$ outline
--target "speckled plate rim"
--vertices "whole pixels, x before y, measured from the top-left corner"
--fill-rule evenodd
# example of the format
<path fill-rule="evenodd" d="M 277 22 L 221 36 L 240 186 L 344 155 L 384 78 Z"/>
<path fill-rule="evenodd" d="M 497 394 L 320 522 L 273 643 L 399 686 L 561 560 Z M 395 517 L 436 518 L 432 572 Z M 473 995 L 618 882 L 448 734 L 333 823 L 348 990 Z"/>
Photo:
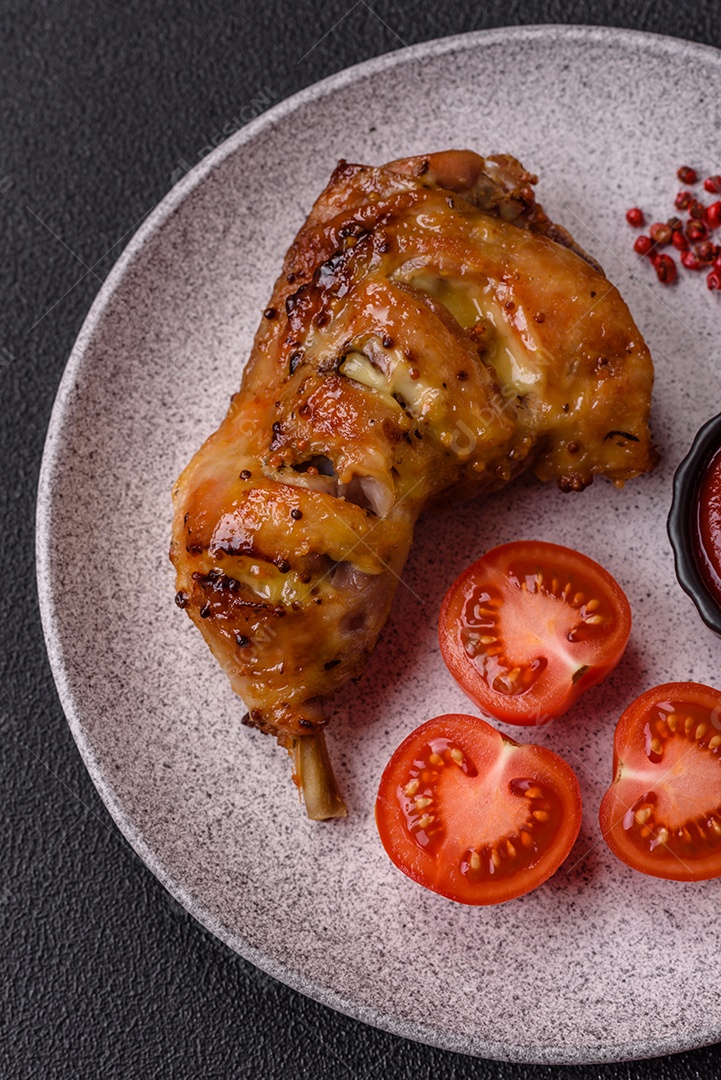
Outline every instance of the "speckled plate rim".
<path fill-rule="evenodd" d="M 36 563 L 40 613 L 50 665 L 67 721 L 92 781 L 122 834 L 168 892 L 203 926 L 236 953 L 296 991 L 353 1018 L 396 1035 L 458 1053 L 528 1064 L 587 1064 L 647 1058 L 681 1052 L 721 1041 L 721 1022 L 689 1032 L 685 1038 L 663 1037 L 619 1044 L 605 1052 L 579 1042 L 571 1055 L 567 1046 L 516 1045 L 461 1036 L 430 1024 L 398 1020 L 338 993 L 273 959 L 227 929 L 197 898 L 190 896 L 144 839 L 109 782 L 83 729 L 83 702 L 76 700 L 66 676 L 55 608 L 51 550 L 51 531 L 53 478 L 62 467 L 66 411 L 94 339 L 110 301 L 147 242 L 164 225 L 180 205 L 214 172 L 220 163 L 254 141 L 277 122 L 306 105 L 319 102 L 353 82 L 424 57 L 479 50 L 508 41 L 530 43 L 566 39 L 582 44 L 624 44 L 645 52 L 701 59 L 721 67 L 721 52 L 711 46 L 672 37 L 619 28 L 550 24 L 534 26 L 506 27 L 451 36 L 416 44 L 349 67 L 287 98 L 249 122 L 193 167 L 147 216 L 122 253 L 98 293 L 74 345 L 58 389 L 47 433 L 39 479 L 36 513 Z"/>

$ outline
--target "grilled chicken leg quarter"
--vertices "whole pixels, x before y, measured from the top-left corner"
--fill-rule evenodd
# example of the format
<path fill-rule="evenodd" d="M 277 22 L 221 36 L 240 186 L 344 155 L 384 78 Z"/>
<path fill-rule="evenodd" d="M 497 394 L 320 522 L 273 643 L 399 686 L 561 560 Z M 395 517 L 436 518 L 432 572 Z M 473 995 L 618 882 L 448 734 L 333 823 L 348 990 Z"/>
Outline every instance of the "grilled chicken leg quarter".
<path fill-rule="evenodd" d="M 175 485 L 171 557 L 177 572 L 177 604 L 188 612 L 249 710 L 244 722 L 275 736 L 292 754 L 310 818 L 321 819 L 346 813 L 325 750 L 326 701 L 336 689 L 360 674 L 386 620 L 419 514 L 429 501 L 451 494 L 466 498 L 498 489 L 526 468 L 568 491 L 580 491 L 601 474 L 620 486 L 656 463 L 647 425 L 654 369 L 648 350 L 617 290 L 563 229 L 551 223 L 532 194 L 533 177 L 512 157 L 449 151 L 374 168 L 340 162 L 288 252 L 229 413 L 191 461 Z"/>

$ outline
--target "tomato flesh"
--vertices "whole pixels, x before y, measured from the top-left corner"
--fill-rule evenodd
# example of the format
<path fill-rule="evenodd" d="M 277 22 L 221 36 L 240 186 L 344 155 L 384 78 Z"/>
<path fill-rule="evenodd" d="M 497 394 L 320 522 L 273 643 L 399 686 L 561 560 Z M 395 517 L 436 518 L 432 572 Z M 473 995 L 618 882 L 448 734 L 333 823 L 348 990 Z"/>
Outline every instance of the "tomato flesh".
<path fill-rule="evenodd" d="M 543 747 L 515 743 L 478 718 L 450 713 L 426 722 L 407 737 L 394 753 L 382 776 L 376 803 L 376 821 L 383 846 L 394 864 L 410 878 L 450 899 L 469 905 L 495 904 L 530 892 L 554 873 L 569 854 L 579 830 L 582 812 L 580 790 L 575 774 L 564 760 Z"/>
<path fill-rule="evenodd" d="M 535 541 L 520 541 L 496 547 L 467 569 L 452 585 L 443 602 L 439 622 L 439 639 L 444 660 L 463 690 L 485 715 L 519 725 L 544 724 L 566 712 L 584 691 L 607 676 L 623 655 L 631 629 L 630 606 L 620 586 L 608 572 L 584 555 L 558 545 Z"/>
<path fill-rule="evenodd" d="M 721 692 L 697 683 L 668 683 L 649 690 L 633 702 L 619 720 L 614 739 L 614 779 L 600 807 L 600 822 L 605 841 L 617 857 L 631 867 L 648 875 L 676 880 L 701 880 L 721 876 Z"/>

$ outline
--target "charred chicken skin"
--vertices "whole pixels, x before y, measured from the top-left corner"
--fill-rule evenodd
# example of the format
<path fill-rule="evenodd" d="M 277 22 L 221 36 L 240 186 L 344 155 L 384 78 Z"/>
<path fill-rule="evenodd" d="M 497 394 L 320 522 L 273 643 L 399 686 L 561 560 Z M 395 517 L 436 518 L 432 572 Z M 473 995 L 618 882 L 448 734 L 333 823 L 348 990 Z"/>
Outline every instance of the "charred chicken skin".
<path fill-rule="evenodd" d="M 245 722 L 276 737 L 292 754 L 310 818 L 322 819 L 346 813 L 330 769 L 323 733 L 332 692 L 361 673 L 387 618 L 419 514 L 430 501 L 451 495 L 466 498 L 496 490 L 527 468 L 566 491 L 581 491 L 599 474 L 619 485 L 654 466 L 648 423 L 653 374 L 649 352 L 617 290 L 563 229 L 553 224 L 533 197 L 534 178 L 512 157 L 450 151 L 390 163 L 380 169 L 340 162 L 292 245 L 260 325 L 243 378 L 225 419 L 192 459 L 175 486 L 171 557 L 177 572 L 177 601 L 197 626 L 248 709 Z"/>

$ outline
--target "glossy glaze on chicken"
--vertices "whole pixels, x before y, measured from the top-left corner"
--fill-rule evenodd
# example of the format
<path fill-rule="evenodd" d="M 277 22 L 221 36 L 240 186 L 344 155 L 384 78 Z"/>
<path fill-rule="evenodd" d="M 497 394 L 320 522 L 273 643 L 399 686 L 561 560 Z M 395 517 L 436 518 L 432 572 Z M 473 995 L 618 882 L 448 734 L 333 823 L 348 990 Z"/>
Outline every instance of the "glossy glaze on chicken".
<path fill-rule="evenodd" d="M 599 475 L 619 484 L 651 468 L 655 460 L 648 427 L 653 371 L 648 350 L 616 288 L 564 230 L 550 222 L 532 194 L 533 178 L 514 158 L 450 151 L 374 168 L 340 163 L 292 245 L 260 325 L 239 391 L 219 429 L 200 448 L 177 482 L 171 556 L 177 571 L 177 600 L 198 627 L 249 711 L 245 719 L 292 751 L 310 817 L 325 818 L 345 813 L 330 770 L 322 732 L 333 692 L 360 674 L 384 624 L 410 547 L 416 518 L 431 499 L 474 496 L 498 489 L 526 468 L 570 491 L 580 491 Z"/>

